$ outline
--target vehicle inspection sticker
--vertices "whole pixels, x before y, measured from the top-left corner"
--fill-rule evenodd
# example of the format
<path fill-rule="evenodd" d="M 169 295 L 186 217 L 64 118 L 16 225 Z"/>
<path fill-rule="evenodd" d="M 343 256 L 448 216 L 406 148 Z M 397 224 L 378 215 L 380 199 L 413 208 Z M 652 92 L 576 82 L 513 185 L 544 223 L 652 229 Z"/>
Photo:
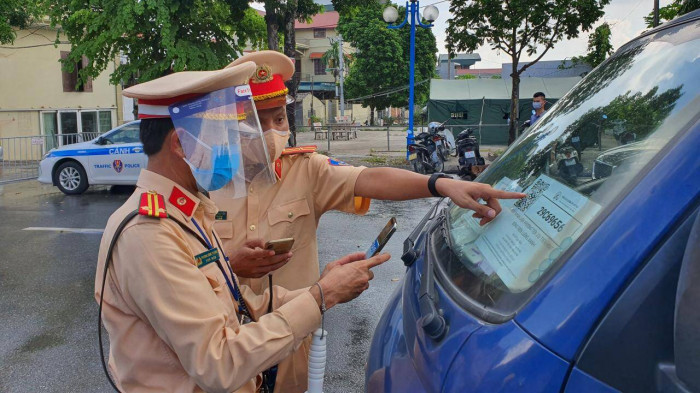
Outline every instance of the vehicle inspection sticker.
<path fill-rule="evenodd" d="M 600 209 L 600 206 L 572 189 L 542 173 L 528 188 L 522 191 L 528 196 L 513 203 L 503 204 L 503 210 L 499 216 L 488 225 L 474 243 L 478 250 L 503 282 L 509 289 L 516 292 L 526 290 L 547 270 L 558 256 L 570 246 Z M 517 188 L 509 181 L 500 181 L 495 188 Z"/>

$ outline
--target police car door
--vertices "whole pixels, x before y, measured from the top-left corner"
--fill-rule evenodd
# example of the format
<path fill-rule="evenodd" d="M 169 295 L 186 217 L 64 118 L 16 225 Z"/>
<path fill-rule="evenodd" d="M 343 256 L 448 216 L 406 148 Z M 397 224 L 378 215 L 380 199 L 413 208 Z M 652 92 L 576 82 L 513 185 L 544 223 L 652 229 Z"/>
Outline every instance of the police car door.
<path fill-rule="evenodd" d="M 102 135 L 101 143 L 98 153 L 90 156 L 89 180 L 91 184 L 135 184 L 141 169 L 146 165 L 146 157 L 139 139 L 139 122 L 133 122 Z"/>

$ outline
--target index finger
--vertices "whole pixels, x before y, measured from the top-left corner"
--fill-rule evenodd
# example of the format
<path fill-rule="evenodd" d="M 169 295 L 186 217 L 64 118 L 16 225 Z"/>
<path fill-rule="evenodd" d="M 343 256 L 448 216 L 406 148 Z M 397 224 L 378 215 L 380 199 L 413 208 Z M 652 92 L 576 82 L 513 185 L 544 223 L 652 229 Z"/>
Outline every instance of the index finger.
<path fill-rule="evenodd" d="M 335 261 L 338 265 L 342 265 L 353 262 L 363 260 L 365 259 L 365 253 L 363 252 L 354 252 L 356 253 L 349 254 Z"/>
<path fill-rule="evenodd" d="M 490 188 L 486 190 L 485 189 L 484 194 L 490 198 L 509 199 L 520 199 L 526 197 L 527 195 L 523 193 L 517 192 L 512 192 Z"/>
<path fill-rule="evenodd" d="M 391 256 L 387 253 L 383 253 L 366 260 L 360 261 L 363 265 L 365 268 L 370 269 L 379 265 L 389 260 Z"/>

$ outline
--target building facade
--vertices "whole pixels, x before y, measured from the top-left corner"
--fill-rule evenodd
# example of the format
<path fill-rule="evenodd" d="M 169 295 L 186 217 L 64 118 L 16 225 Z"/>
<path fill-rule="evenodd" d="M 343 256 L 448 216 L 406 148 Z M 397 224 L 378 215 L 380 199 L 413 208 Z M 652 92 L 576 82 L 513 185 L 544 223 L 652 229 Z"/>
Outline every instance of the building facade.
<path fill-rule="evenodd" d="M 58 35 L 60 44 L 55 46 L 56 30 L 47 25 L 34 25 L 25 30 L 18 30 L 14 44 L 5 44 L 0 49 L 0 138 L 31 136 L 49 136 L 104 132 L 121 123 L 121 90 L 109 83 L 109 76 L 114 70 L 114 63 L 98 77 L 77 88 L 77 70 L 87 63 L 87 58 L 77 65 L 72 73 L 64 71 L 60 60 L 68 56 L 71 47 L 64 35 Z M 60 141 L 61 137 L 52 139 Z"/>
<path fill-rule="evenodd" d="M 463 71 L 469 69 L 477 62 L 481 60 L 480 55 L 475 53 L 469 53 L 465 54 L 457 54 L 452 56 L 452 58 L 447 54 L 440 54 L 438 57 L 437 73 L 441 79 L 454 79 L 458 76 L 463 74 Z"/>

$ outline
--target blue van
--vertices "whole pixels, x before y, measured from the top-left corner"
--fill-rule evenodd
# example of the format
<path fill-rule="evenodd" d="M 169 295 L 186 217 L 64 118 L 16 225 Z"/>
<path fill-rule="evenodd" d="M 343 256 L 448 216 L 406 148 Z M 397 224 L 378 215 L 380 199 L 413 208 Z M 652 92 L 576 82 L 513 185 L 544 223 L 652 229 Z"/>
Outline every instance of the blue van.
<path fill-rule="evenodd" d="M 635 38 L 583 79 L 476 180 L 499 188 L 527 193 L 526 199 L 500 202 L 504 211 L 493 221 L 481 228 L 469 212 L 444 199 L 437 203 L 404 243 L 405 278 L 389 301 L 373 336 L 366 373 L 367 392 L 700 392 L 700 129 L 700 11 L 696 11 Z"/>

